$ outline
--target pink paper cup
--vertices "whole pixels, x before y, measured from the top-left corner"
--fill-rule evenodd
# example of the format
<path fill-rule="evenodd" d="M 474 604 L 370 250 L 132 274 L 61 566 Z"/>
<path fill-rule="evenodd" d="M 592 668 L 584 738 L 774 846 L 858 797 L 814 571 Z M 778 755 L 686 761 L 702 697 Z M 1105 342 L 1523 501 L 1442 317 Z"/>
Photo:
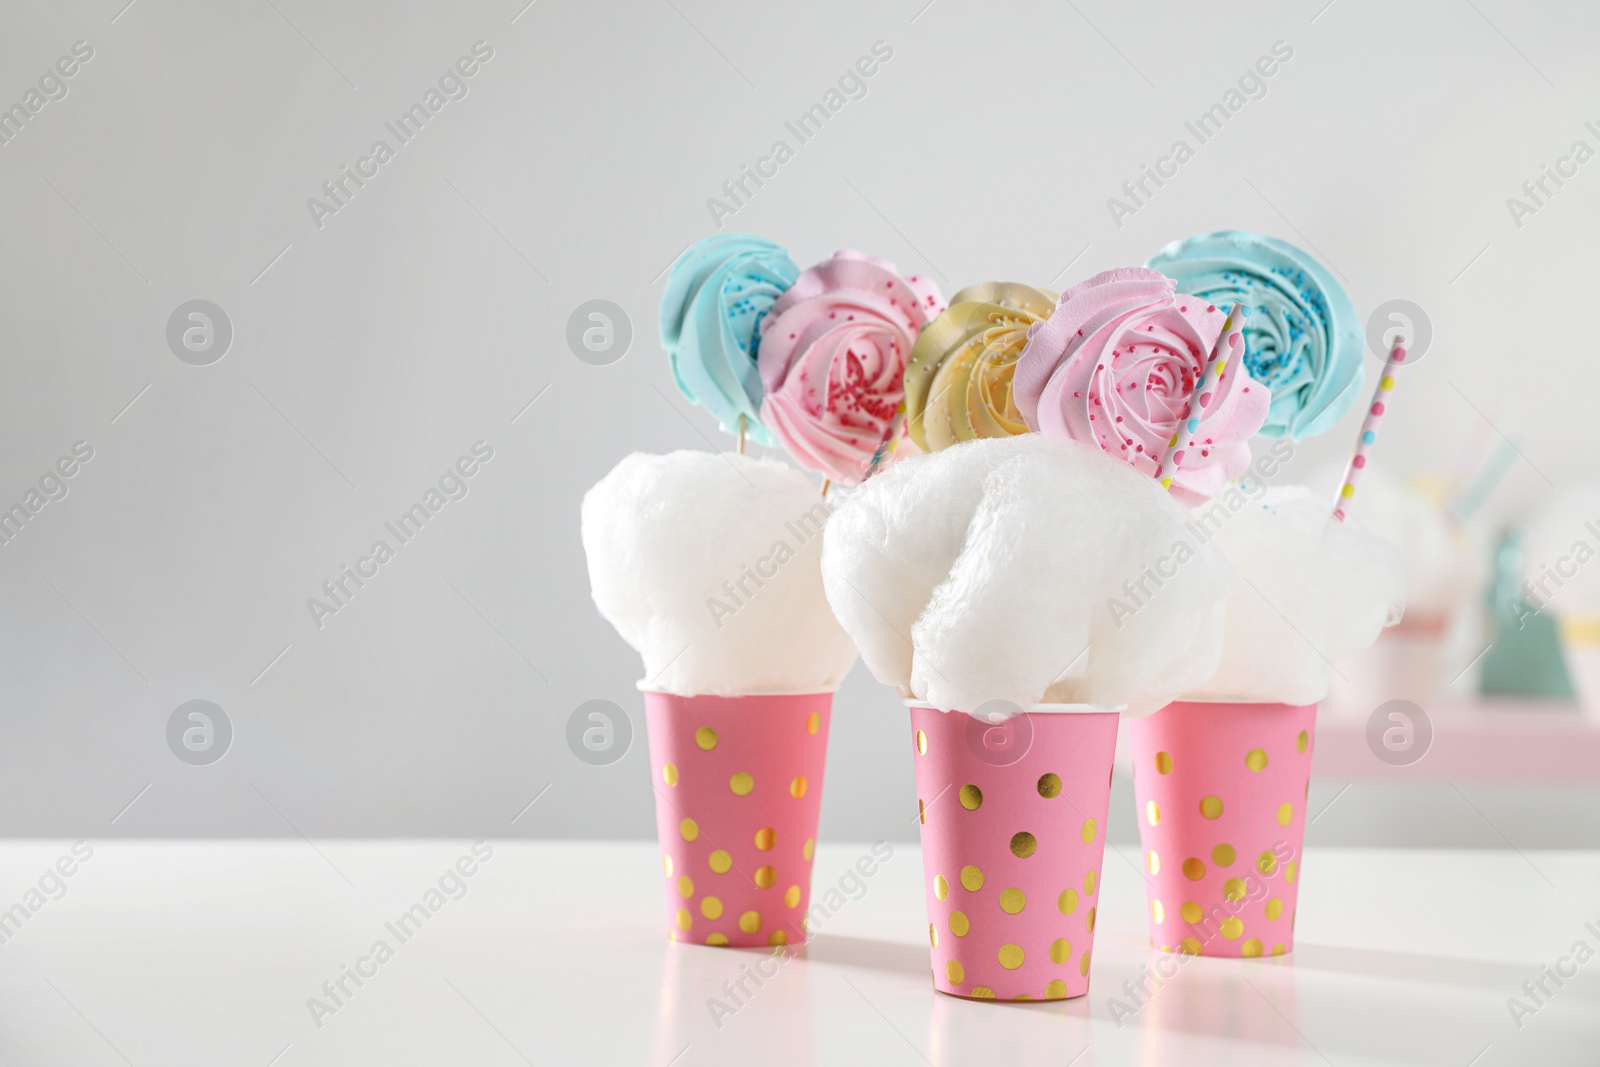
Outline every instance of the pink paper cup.
<path fill-rule="evenodd" d="M 1152 945 L 1163 950 L 1231 958 L 1274 956 L 1291 952 L 1316 707 L 1246 702 L 1174 702 L 1149 717 L 1128 723 Z"/>
<path fill-rule="evenodd" d="M 944 993 L 974 999 L 1053 1000 L 1087 994 L 1118 715 L 1113 712 L 1027 712 L 996 726 L 967 714 L 910 705 L 934 988 Z"/>
<path fill-rule="evenodd" d="M 761 946 L 803 943 L 823 778 L 832 693 L 686 697 L 647 691 L 644 695 L 669 939 L 718 946 Z"/>

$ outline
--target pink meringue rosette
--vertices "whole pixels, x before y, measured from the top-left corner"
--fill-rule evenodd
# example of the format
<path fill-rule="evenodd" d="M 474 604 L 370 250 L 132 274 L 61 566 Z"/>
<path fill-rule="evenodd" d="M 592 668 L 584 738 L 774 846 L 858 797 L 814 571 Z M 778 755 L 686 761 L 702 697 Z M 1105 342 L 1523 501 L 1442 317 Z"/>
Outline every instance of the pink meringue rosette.
<path fill-rule="evenodd" d="M 1014 401 L 1030 429 L 1091 444 L 1153 476 L 1222 329 L 1227 313 L 1201 299 L 1175 292 L 1176 282 L 1153 269 L 1119 268 L 1099 274 L 1063 292 L 1053 316 L 1035 327 L 1017 363 L 1013 385 Z M 1249 440 L 1267 419 L 1271 393 L 1236 364 L 1228 368 L 1200 411 L 1198 430 L 1179 437 L 1171 495 L 1190 508 L 1212 498 L 1249 466 Z"/>
<path fill-rule="evenodd" d="M 937 284 L 924 276 L 902 277 L 889 262 L 846 249 L 807 270 L 778 299 L 761 325 L 757 367 L 766 391 L 760 419 L 800 465 L 843 485 L 858 484 L 877 467 L 887 464 L 903 430 L 904 370 L 919 330 L 946 308 Z"/>

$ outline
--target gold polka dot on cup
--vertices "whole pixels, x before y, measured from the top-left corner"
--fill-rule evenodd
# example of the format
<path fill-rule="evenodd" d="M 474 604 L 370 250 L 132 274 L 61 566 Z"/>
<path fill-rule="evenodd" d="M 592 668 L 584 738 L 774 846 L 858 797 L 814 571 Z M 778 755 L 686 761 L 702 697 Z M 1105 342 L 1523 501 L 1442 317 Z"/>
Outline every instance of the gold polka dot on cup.
<path fill-rule="evenodd" d="M 1096 834 L 1096 821 L 1092 818 L 1088 818 L 1082 825 L 1080 833 L 1081 839 L 1085 844 L 1093 844 Z"/>
<path fill-rule="evenodd" d="M 1270 875 L 1276 871 L 1278 863 L 1276 855 L 1270 851 L 1264 851 L 1257 857 L 1256 866 L 1262 875 Z"/>
<path fill-rule="evenodd" d="M 1011 851 L 1017 858 L 1030 858 L 1036 850 L 1037 843 L 1033 833 L 1022 831 L 1012 835 L 1009 845 Z"/>
<path fill-rule="evenodd" d="M 1254 748 L 1247 753 L 1245 762 L 1248 769 L 1253 772 L 1260 772 L 1268 766 L 1268 756 L 1265 750 L 1260 748 Z"/>
<path fill-rule="evenodd" d="M 1182 863 L 1182 871 L 1186 878 L 1192 881 L 1198 881 L 1205 876 L 1206 870 L 1204 862 L 1195 857 L 1189 857 Z"/>
<path fill-rule="evenodd" d="M 1079 969 L 1080 975 L 1086 977 L 1091 967 L 1091 950 L 1086 950 L 1080 960 Z"/>
<path fill-rule="evenodd" d="M 1220 925 L 1220 931 L 1223 937 L 1229 940 L 1236 940 L 1242 935 L 1244 928 L 1242 920 L 1237 917 L 1229 917 Z"/>
<path fill-rule="evenodd" d="M 1297 861 L 1292 860 L 1287 863 L 1285 870 L 1285 874 L 1286 882 L 1291 884 L 1295 881 L 1297 873 Z"/>
<path fill-rule="evenodd" d="M 965 784 L 960 789 L 958 795 L 959 802 L 964 809 L 974 811 L 981 807 L 983 800 L 982 791 L 974 784 Z"/>
<path fill-rule="evenodd" d="M 777 946 L 787 944 L 787 935 L 786 931 L 780 929 L 773 932 L 768 939 L 768 944 L 772 946 Z"/>
<path fill-rule="evenodd" d="M 930 944 L 932 948 L 937 948 L 938 944 L 938 934 L 937 929 L 934 924 L 930 923 L 928 927 Z"/>
<path fill-rule="evenodd" d="M 1097 872 L 1092 869 L 1086 873 L 1084 883 L 1084 891 L 1085 895 L 1093 895 L 1097 884 Z"/>
<path fill-rule="evenodd" d="M 980 999 L 996 999 L 994 992 L 989 987 L 983 986 L 975 986 L 972 991 L 971 996 Z"/>
<path fill-rule="evenodd" d="M 1026 906 L 1026 896 L 1019 888 L 1007 888 L 1001 892 L 999 900 L 1001 910 L 1009 914 L 1019 914 Z"/>
<path fill-rule="evenodd" d="M 971 865 L 962 867 L 959 878 L 962 885 L 968 892 L 976 892 L 982 889 L 984 882 L 984 874 L 978 867 Z"/>
<path fill-rule="evenodd" d="M 754 842 L 757 849 L 763 851 L 770 851 L 776 846 L 776 833 L 771 827 L 763 827 L 757 831 L 754 837 Z"/>
<path fill-rule="evenodd" d="M 1163 775 L 1169 774 L 1171 772 L 1173 765 L 1172 757 L 1167 752 L 1161 751 L 1156 754 L 1155 759 L 1155 765 L 1158 772 Z"/>
<path fill-rule="evenodd" d="M 1052 799 L 1060 795 L 1062 785 L 1061 777 L 1050 771 L 1039 778 L 1037 784 L 1037 792 L 1042 798 Z"/>
<path fill-rule="evenodd" d="M 669 878 L 673 872 L 673 863 L 672 858 L 669 854 L 663 853 L 662 857 L 664 874 Z"/>
<path fill-rule="evenodd" d="M 1186 937 L 1180 943 L 1179 950 L 1181 954 L 1197 956 L 1201 954 L 1202 946 L 1198 939 L 1191 937 Z"/>
<path fill-rule="evenodd" d="M 664 781 L 667 786 L 672 787 L 677 785 L 679 780 L 679 775 L 678 770 L 674 764 L 670 763 L 665 763 L 662 769 L 662 776 Z"/>
<path fill-rule="evenodd" d="M 925 732 L 920 729 L 916 729 L 914 737 L 915 749 L 920 756 L 927 753 L 927 738 Z"/>
<path fill-rule="evenodd" d="M 926 825 L 925 805 L 921 797 L 918 800 L 918 813 L 919 823 Z"/>
<path fill-rule="evenodd" d="M 1058 910 L 1063 914 L 1070 914 L 1075 911 L 1078 903 L 1078 891 L 1073 888 L 1067 888 L 1058 896 Z"/>
<path fill-rule="evenodd" d="M 1045 986 L 1044 997 L 1047 999 L 1066 999 L 1068 992 L 1065 982 L 1059 979 L 1053 979 Z"/>
<path fill-rule="evenodd" d="M 943 875 L 936 875 L 934 881 L 934 887 L 936 898 L 941 901 L 947 899 L 949 892 L 949 884 Z"/>
<path fill-rule="evenodd" d="M 1280 826 L 1288 826 L 1293 818 L 1293 808 L 1292 803 L 1286 802 L 1279 807 L 1277 814 L 1277 820 Z"/>
<path fill-rule="evenodd" d="M 740 772 L 732 775 L 729 781 L 729 788 L 736 796 L 746 796 L 752 791 L 754 783 L 752 776 L 747 773 Z"/>
<path fill-rule="evenodd" d="M 1053 963 L 1060 965 L 1065 964 L 1070 961 L 1072 949 L 1070 941 L 1066 938 L 1058 938 L 1051 942 L 1049 949 L 1049 957 Z"/>
<path fill-rule="evenodd" d="M 701 913 L 708 919 L 714 920 L 720 917 L 723 911 L 723 905 L 719 898 L 712 896 L 707 896 L 702 899 L 700 906 Z"/>
<path fill-rule="evenodd" d="M 1021 967 L 1026 957 L 1021 946 L 1013 943 L 1009 943 L 1001 946 L 996 955 L 1001 966 L 1008 970 L 1015 970 Z"/>
<path fill-rule="evenodd" d="M 956 937 L 965 937 L 970 929 L 970 923 L 968 917 L 961 911 L 957 910 L 952 912 L 949 918 L 949 928 Z"/>
<path fill-rule="evenodd" d="M 707 936 L 705 943 L 709 946 L 718 947 L 724 947 L 729 945 L 729 941 L 726 935 L 719 932 L 713 932 Z"/>
<path fill-rule="evenodd" d="M 1231 878 L 1224 883 L 1223 890 L 1224 897 L 1228 900 L 1234 902 L 1242 901 L 1247 893 L 1246 885 L 1243 879 L 1237 878 Z"/>
<path fill-rule="evenodd" d="M 715 850 L 708 857 L 708 865 L 713 872 L 719 874 L 725 874 L 732 868 L 731 856 L 725 850 Z"/>
<path fill-rule="evenodd" d="M 759 912 L 752 910 L 742 913 L 738 921 L 739 929 L 746 934 L 755 934 L 760 930 L 763 921 Z"/>
<path fill-rule="evenodd" d="M 807 733 L 813 735 L 817 735 L 820 724 L 820 714 L 817 712 L 812 712 L 805 721 L 805 728 Z"/>
<path fill-rule="evenodd" d="M 691 842 L 697 839 L 699 835 L 699 831 L 697 823 L 691 818 L 684 818 L 680 823 L 680 834 L 685 841 Z"/>
<path fill-rule="evenodd" d="M 687 875 L 683 875 L 678 878 L 677 887 L 677 891 L 682 898 L 687 899 L 693 896 L 694 890 L 694 884 L 691 878 Z"/>
<path fill-rule="evenodd" d="M 1285 955 L 1285 946 L 1280 943 L 1279 944 L 1275 944 L 1270 954 L 1273 957 Z"/>
<path fill-rule="evenodd" d="M 945 970 L 948 983 L 952 985 L 959 985 L 963 983 L 965 978 L 963 965 L 958 961 L 954 960 L 949 960 L 946 964 Z"/>
<path fill-rule="evenodd" d="M 798 906 L 801 898 L 801 888 L 797 885 L 792 885 L 785 891 L 784 900 L 785 904 L 790 908 L 794 908 Z"/>
<path fill-rule="evenodd" d="M 814 839 L 808 838 L 803 847 L 803 857 L 807 862 L 812 861 L 814 849 Z"/>
<path fill-rule="evenodd" d="M 1283 903 L 1281 899 L 1277 898 L 1272 898 L 1267 901 L 1265 908 L 1265 915 L 1268 920 L 1276 920 L 1280 918 L 1283 910 Z"/>
<path fill-rule="evenodd" d="M 718 742 L 717 732 L 709 727 L 700 727 L 695 734 L 695 740 L 698 747 L 703 750 L 708 751 L 715 748 Z"/>
<path fill-rule="evenodd" d="M 1198 924 L 1201 920 L 1203 913 L 1199 904 L 1194 901 L 1185 901 L 1181 907 L 1180 914 L 1184 922 L 1191 924 Z"/>
<path fill-rule="evenodd" d="M 1150 850 L 1147 854 L 1147 863 L 1149 871 L 1151 875 L 1159 874 L 1160 868 L 1160 861 L 1159 856 L 1155 850 Z"/>
<path fill-rule="evenodd" d="M 1302 753 L 1306 752 L 1309 741 L 1309 736 L 1307 731 L 1303 730 L 1297 735 L 1296 746 L 1298 752 Z"/>
<path fill-rule="evenodd" d="M 1261 956 L 1263 951 L 1262 941 L 1252 938 L 1245 941 L 1241 947 L 1241 956 L 1248 958 L 1253 958 Z"/>
<path fill-rule="evenodd" d="M 1158 898 L 1151 901 L 1151 912 L 1153 921 L 1158 925 L 1164 923 L 1164 907 L 1162 903 Z"/>
<path fill-rule="evenodd" d="M 803 775 L 795 777 L 790 784 L 789 790 L 792 797 L 797 799 L 801 798 L 806 794 L 808 786 L 807 778 Z"/>
<path fill-rule="evenodd" d="M 776 875 L 775 868 L 769 865 L 764 865 L 756 869 L 754 876 L 754 881 L 757 887 L 763 889 L 771 888 L 776 882 Z"/>
<path fill-rule="evenodd" d="M 1228 867 L 1236 860 L 1236 852 L 1233 846 L 1227 843 L 1221 843 L 1213 847 L 1211 857 L 1214 864 L 1220 867 Z"/>
<path fill-rule="evenodd" d="M 1095 926 L 1097 908 L 1091 907 L 1088 911 L 1086 917 L 1086 931 L 1092 933 Z"/>
<path fill-rule="evenodd" d="M 679 908 L 676 914 L 676 925 L 680 931 L 687 932 L 691 929 L 692 921 L 692 917 L 690 913 L 687 909 Z"/>
<path fill-rule="evenodd" d="M 1161 812 L 1159 806 L 1155 800 L 1149 800 L 1146 805 L 1146 817 L 1149 825 L 1153 827 L 1159 824 L 1161 816 Z"/>
<path fill-rule="evenodd" d="M 1215 820 L 1222 815 L 1224 808 L 1223 802 L 1217 797 L 1213 795 L 1207 795 L 1200 800 L 1199 809 L 1203 817 L 1210 820 Z"/>

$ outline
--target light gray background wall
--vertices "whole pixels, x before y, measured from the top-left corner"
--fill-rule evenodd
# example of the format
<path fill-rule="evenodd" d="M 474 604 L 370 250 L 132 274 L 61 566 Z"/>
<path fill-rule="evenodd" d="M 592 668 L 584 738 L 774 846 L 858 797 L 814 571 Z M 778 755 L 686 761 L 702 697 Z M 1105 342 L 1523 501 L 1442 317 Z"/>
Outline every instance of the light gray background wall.
<path fill-rule="evenodd" d="M 1344 276 L 1359 308 L 1404 296 L 1428 309 L 1435 350 L 1408 374 L 1380 449 L 1386 467 L 1446 469 L 1489 420 L 1520 437 L 1524 454 L 1493 507 L 1506 516 L 1593 468 L 1593 236 L 1600 218 L 1600 162 L 1589 163 L 1519 228 L 1505 202 L 1600 119 L 1595 79 L 1600 9 L 1574 2 L 1311 0 L 1230 4 L 915 0 L 758 4 L 695 0 L 311 3 L 307 0 L 102 0 L 0 7 L 0 103 L 16 101 L 79 39 L 95 55 L 0 153 L 0 505 L 9 506 L 80 439 L 95 456 L 0 554 L 0 833 L 68 835 L 652 834 L 636 660 L 589 603 L 576 523 L 581 493 L 628 451 L 709 447 L 715 426 L 675 395 L 653 325 L 665 267 L 711 227 L 706 202 L 881 39 L 892 61 L 729 224 L 785 241 L 803 264 L 852 245 L 935 275 L 947 291 L 987 278 L 1055 285 L 1142 259 L 1168 239 L 1228 225 L 1275 233 L 1315 249 Z M 858 667 L 838 699 L 823 818 L 831 836 L 909 836 L 910 768 L 898 704 Z M 319 630 L 304 603 L 480 439 L 495 455 L 427 529 Z M 1105 203 L 1281 39 L 1295 54 L 1248 105 L 1134 216 L 1114 225 Z M 321 229 L 305 204 L 480 39 L 494 58 Z M 1323 825 L 1332 837 L 1387 841 L 1408 818 L 1422 839 L 1502 843 L 1448 795 L 1356 789 Z M 635 748 L 616 765 L 591 769 L 568 754 L 563 731 L 572 708 L 600 697 L 634 714 Z M 632 349 L 610 367 L 580 363 L 564 341 L 568 314 L 591 298 L 616 301 L 633 321 Z M 209 367 L 181 363 L 164 337 L 169 314 L 196 297 L 220 304 L 235 329 L 230 351 Z M 192 768 L 167 749 L 167 718 L 192 698 L 224 707 L 236 733 L 224 760 Z M 1479 789 L 1479 801 L 1533 846 L 1555 794 Z M 1354 421 L 1302 453 L 1307 468 L 1347 448 Z"/>

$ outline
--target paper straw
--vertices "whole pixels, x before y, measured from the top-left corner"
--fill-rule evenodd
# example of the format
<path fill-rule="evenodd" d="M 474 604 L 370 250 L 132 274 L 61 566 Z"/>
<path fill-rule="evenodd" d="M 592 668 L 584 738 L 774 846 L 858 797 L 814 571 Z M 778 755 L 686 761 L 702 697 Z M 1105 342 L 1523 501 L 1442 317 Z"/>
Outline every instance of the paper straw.
<path fill-rule="evenodd" d="M 1377 429 L 1387 409 L 1385 398 L 1394 388 L 1394 374 L 1405 359 L 1404 337 L 1396 336 L 1363 424 L 1360 436 L 1346 471 L 1333 512 L 1333 519 L 1340 521 L 1344 520 L 1361 474 L 1366 465 L 1377 434 Z"/>
<path fill-rule="evenodd" d="M 1156 477 L 1164 489 L 1170 491 L 1174 473 L 1181 462 L 1184 451 L 1176 448 L 1180 435 L 1197 433 L 1202 409 L 1210 402 L 1212 392 L 1223 377 L 1230 358 L 1236 354 L 1242 358 L 1243 352 L 1242 328 L 1247 314 L 1241 303 L 1234 303 L 1225 320 L 1220 334 L 1199 379 L 1190 394 L 1170 440 L 1157 466 Z"/>

